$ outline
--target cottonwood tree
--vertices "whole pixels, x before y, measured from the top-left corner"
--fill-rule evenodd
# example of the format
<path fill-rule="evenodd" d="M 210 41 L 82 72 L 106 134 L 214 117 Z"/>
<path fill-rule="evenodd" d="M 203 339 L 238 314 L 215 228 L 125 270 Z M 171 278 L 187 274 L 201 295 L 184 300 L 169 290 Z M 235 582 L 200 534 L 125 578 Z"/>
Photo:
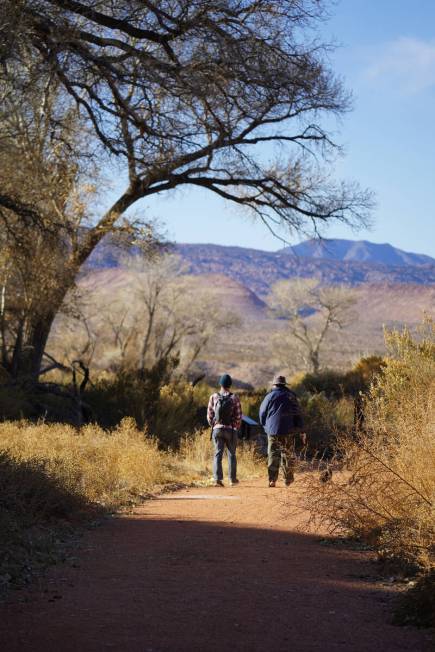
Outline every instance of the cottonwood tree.
<path fill-rule="evenodd" d="M 122 261 L 132 276 L 128 305 L 118 311 L 120 322 L 122 322 L 121 333 L 116 328 L 121 354 L 121 366 L 137 371 L 140 376 L 151 369 L 158 367 L 169 372 L 177 368 L 178 373 L 185 374 L 189 372 L 200 354 L 215 335 L 221 331 L 229 329 L 239 324 L 239 318 L 230 311 L 222 312 L 217 305 L 212 293 L 208 288 L 199 289 L 194 279 L 185 275 L 186 270 L 180 258 L 173 254 L 164 253 L 153 257 L 130 256 Z"/>
<path fill-rule="evenodd" d="M 89 206 L 88 196 L 94 194 L 89 182 L 91 174 L 84 126 L 75 107 L 61 98 L 62 90 L 49 79 L 41 77 L 28 94 L 9 94 L 2 106 L 0 117 L 0 188 L 1 254 L 0 258 L 1 296 L 1 336 L 2 366 L 14 377 L 40 371 L 48 330 L 65 297 L 65 288 L 71 288 L 75 278 L 75 270 L 71 263 L 71 253 L 81 237 L 80 231 L 87 222 Z M 33 75 L 31 62 L 27 70 L 29 78 Z"/>
<path fill-rule="evenodd" d="M 69 312 L 57 320 L 48 350 L 65 366 L 71 364 L 71 360 L 80 358 L 89 366 L 109 369 L 114 372 L 128 373 L 143 378 L 153 369 L 160 369 L 164 377 L 191 373 L 198 358 L 212 339 L 228 330 L 240 325 L 240 318 L 230 310 L 223 312 L 210 288 L 203 286 L 200 280 L 185 274 L 185 267 L 177 255 L 160 252 L 151 256 L 130 255 L 122 258 L 117 290 L 110 283 L 110 279 L 92 286 L 92 273 L 89 286 L 85 283 L 68 300 Z M 107 296 L 110 288 L 110 302 Z M 128 292 L 124 291 L 128 282 Z"/>
<path fill-rule="evenodd" d="M 297 279 L 280 281 L 273 286 L 269 299 L 269 303 L 276 316 L 286 320 L 286 331 L 284 337 L 280 334 L 279 338 L 279 348 L 280 354 L 288 355 L 290 350 L 289 358 L 296 354 L 302 361 L 305 367 L 316 374 L 319 370 L 321 365 L 321 355 L 333 331 L 341 330 L 350 324 L 355 318 L 352 308 L 356 301 L 355 295 L 350 288 L 343 286 L 323 286 L 318 279 Z"/>
<path fill-rule="evenodd" d="M 47 76 L 36 76 L 33 60 L 28 60 L 21 70 L 32 83 L 30 92 L 7 95 L 0 111 L 1 136 L 0 141 L 0 217 L 2 228 L 0 239 L 0 341 L 2 367 L 14 378 L 35 376 L 53 367 L 53 359 L 41 366 L 48 336 L 54 319 L 61 309 L 70 312 L 72 292 L 77 272 L 75 254 L 93 218 L 92 206 L 104 188 L 101 175 L 96 172 L 95 145 L 75 105 L 63 91 L 59 83 L 55 84 Z M 119 224 L 112 232 L 112 238 L 134 241 L 138 237 L 144 250 L 153 239 L 151 226 L 142 228 L 132 222 Z M 84 343 L 87 356 L 91 348 Z M 83 317 L 82 324 L 86 332 L 87 324 Z"/>
<path fill-rule="evenodd" d="M 3 52 L 3 77 L 17 79 L 19 93 L 34 87 L 34 76 L 24 85 L 20 71 L 25 59 L 31 57 L 39 74 L 60 85 L 100 147 L 104 159 L 125 172 L 125 186 L 108 210 L 94 219 L 93 224 L 70 249 L 68 275 L 59 282 L 59 290 L 52 309 L 35 321 L 30 348 L 33 352 L 30 368 L 34 376 L 39 373 L 42 352 L 56 313 L 77 272 L 103 238 L 114 229 L 125 212 L 139 200 L 180 187 L 204 188 L 246 209 L 274 231 L 282 225 L 298 231 L 336 219 L 356 225 L 366 220 L 372 199 L 353 184 L 331 183 L 322 165 L 337 149 L 321 118 L 344 113 L 349 107 L 349 98 L 328 65 L 325 48 L 314 29 L 324 16 L 327 3 L 320 0 L 201 0 L 98 0 L 3 0 L 2 11 L 20 39 L 9 39 L 10 45 Z M 29 204 L 10 200 L 9 192 L 0 193 L 0 206 L 24 219 Z M 39 218 L 38 208 L 32 206 L 32 217 Z"/>

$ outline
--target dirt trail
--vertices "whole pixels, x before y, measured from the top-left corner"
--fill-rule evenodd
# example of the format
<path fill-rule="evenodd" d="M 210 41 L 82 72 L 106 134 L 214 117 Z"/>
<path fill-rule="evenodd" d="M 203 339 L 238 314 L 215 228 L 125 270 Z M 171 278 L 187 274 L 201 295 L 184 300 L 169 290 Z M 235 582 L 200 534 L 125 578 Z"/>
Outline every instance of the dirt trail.
<path fill-rule="evenodd" d="M 292 505 L 297 503 L 298 487 L 267 489 L 263 481 L 254 481 L 234 487 L 184 490 L 149 501 L 130 515 L 117 518 L 86 536 L 78 568 L 56 567 L 29 594 L 15 593 L 9 603 L 0 607 L 0 649 L 4 652 L 93 652 L 111 650 L 119 652 L 238 651 L 302 652 L 315 650 L 364 652 L 423 651 L 432 649 L 428 632 L 389 625 L 393 591 L 372 578 L 375 569 L 369 555 L 342 547 L 322 545 L 320 536 L 298 530 L 298 518 L 286 516 L 283 502 L 286 495 Z"/>

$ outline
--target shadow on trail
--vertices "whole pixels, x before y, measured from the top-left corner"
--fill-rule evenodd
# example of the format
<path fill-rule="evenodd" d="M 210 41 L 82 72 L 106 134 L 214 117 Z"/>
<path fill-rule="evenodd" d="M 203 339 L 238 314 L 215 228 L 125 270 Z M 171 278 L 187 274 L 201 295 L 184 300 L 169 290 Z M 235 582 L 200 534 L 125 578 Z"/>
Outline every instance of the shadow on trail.
<path fill-rule="evenodd" d="M 320 545 L 318 536 L 190 521 L 148 519 L 143 517 L 118 518 L 86 538 L 79 568 L 57 567 L 43 581 L 41 587 L 26 595 L 17 592 L 8 604 L 0 607 L 0 648 L 6 652 L 90 652 L 108 650 L 140 652 L 213 651 L 283 651 L 339 650 L 360 652 L 410 650 L 426 650 L 426 633 L 389 626 L 390 597 L 385 588 L 362 579 L 372 570 L 369 563 L 355 552 Z"/>

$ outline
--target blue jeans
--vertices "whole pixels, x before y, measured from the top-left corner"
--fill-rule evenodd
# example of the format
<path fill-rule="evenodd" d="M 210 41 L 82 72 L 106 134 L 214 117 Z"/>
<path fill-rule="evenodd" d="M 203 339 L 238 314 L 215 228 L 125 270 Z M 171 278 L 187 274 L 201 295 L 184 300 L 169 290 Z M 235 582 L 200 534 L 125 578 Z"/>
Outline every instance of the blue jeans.
<path fill-rule="evenodd" d="M 213 463 L 213 476 L 215 481 L 219 480 L 222 481 L 223 479 L 222 460 L 225 447 L 227 448 L 228 462 L 228 473 L 230 481 L 235 481 L 237 478 L 237 461 L 236 457 L 237 439 L 237 431 L 229 429 L 218 428 L 213 430 L 213 441 L 215 449 Z"/>

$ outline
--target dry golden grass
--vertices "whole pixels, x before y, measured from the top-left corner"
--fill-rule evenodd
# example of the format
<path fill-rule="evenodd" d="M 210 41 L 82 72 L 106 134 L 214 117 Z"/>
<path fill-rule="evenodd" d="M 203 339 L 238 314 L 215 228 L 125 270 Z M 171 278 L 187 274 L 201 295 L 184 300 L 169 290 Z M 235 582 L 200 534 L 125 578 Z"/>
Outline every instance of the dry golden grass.
<path fill-rule="evenodd" d="M 365 418 L 364 429 L 354 436 L 349 435 L 340 437 L 338 443 L 338 460 L 342 470 L 326 482 L 320 482 L 318 477 L 307 475 L 306 484 L 307 503 L 314 518 L 328 523 L 330 527 L 355 534 L 376 545 L 381 558 L 398 561 L 404 567 L 430 567 L 434 562 L 435 523 L 434 518 L 435 483 L 435 325 L 431 320 L 427 320 L 418 339 L 414 340 L 408 331 L 385 333 L 389 354 L 384 371 L 373 383 L 364 407 Z"/>
<path fill-rule="evenodd" d="M 147 495 L 169 486 L 184 484 L 209 484 L 211 472 L 212 448 L 208 431 L 200 431 L 183 439 L 181 450 L 165 452 L 159 449 L 157 441 L 138 430 L 133 419 L 124 419 L 116 429 L 107 432 L 96 426 L 86 426 L 79 431 L 61 424 L 32 424 L 22 421 L 0 423 L 0 595 L 12 585 L 20 586 L 36 569 L 63 557 L 63 542 L 69 541 L 79 524 L 95 518 L 103 510 L 111 510 L 137 503 Z M 240 446 L 239 451 L 239 469 L 241 478 L 250 477 L 258 472 L 257 460 L 251 447 Z"/>
<path fill-rule="evenodd" d="M 179 451 L 173 458 L 175 465 L 176 472 L 187 481 L 192 481 L 199 480 L 206 481 L 211 479 L 212 471 L 212 444 L 210 440 L 210 430 L 197 431 L 194 435 L 186 436 L 181 442 Z M 237 458 L 238 478 L 242 480 L 257 477 L 262 473 L 262 469 L 263 463 L 256 452 L 254 444 L 245 442 L 240 442 L 237 451 Z M 227 461 L 225 453 L 224 455 L 223 466 L 225 475 Z"/>
<path fill-rule="evenodd" d="M 89 503 L 98 503 L 110 508 L 120 507 L 164 485 L 175 483 L 205 483 L 211 478 L 212 448 L 208 431 L 200 431 L 184 438 L 178 451 L 165 452 L 158 449 L 157 441 L 137 429 L 132 419 L 124 419 L 115 430 L 107 432 L 95 425 L 84 426 L 80 431 L 62 424 L 44 424 L 33 425 L 26 422 L 7 422 L 0 425 L 0 452 L 5 452 L 12 458 L 20 462 L 42 462 L 47 475 L 57 480 L 65 489 L 81 496 Z M 259 463 L 252 446 L 240 445 L 238 451 L 239 474 L 242 479 L 258 474 Z"/>
<path fill-rule="evenodd" d="M 62 424 L 43 424 L 34 425 L 24 422 L 6 422 L 0 426 L 0 450 L 6 452 L 16 460 L 25 462 L 35 460 L 43 462 L 47 474 L 59 480 L 65 488 L 81 495 L 89 502 L 97 502 L 112 508 L 127 502 L 132 497 L 148 491 L 153 487 L 166 481 L 164 454 L 158 450 L 157 442 L 137 430 L 133 420 L 125 418 L 115 430 L 107 432 L 94 425 L 86 426 L 79 431 Z"/>

